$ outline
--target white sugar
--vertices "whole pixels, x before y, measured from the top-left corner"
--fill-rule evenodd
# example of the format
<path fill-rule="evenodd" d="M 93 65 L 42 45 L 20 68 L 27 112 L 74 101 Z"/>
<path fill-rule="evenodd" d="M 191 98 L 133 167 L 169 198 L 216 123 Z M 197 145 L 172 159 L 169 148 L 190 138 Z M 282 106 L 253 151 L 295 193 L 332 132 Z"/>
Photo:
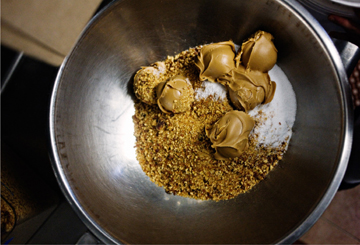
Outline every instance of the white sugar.
<path fill-rule="evenodd" d="M 269 73 L 271 80 L 276 82 L 276 89 L 274 97 L 270 103 L 263 105 L 264 104 L 258 106 L 248 113 L 255 119 L 259 121 L 259 123 L 253 130 L 252 134 L 258 135 L 258 143 L 266 146 L 279 147 L 283 141 L 287 142 L 290 140 L 292 133 L 292 127 L 294 123 L 296 114 L 296 99 L 294 91 L 290 82 L 284 72 L 276 65 Z"/>
<path fill-rule="evenodd" d="M 202 87 L 195 90 L 196 93 L 195 98 L 196 100 L 205 99 L 211 95 L 212 95 L 215 100 L 224 100 L 226 97 L 227 90 L 226 90 L 225 86 L 222 85 L 218 83 L 214 83 L 206 80 L 202 83 Z"/>

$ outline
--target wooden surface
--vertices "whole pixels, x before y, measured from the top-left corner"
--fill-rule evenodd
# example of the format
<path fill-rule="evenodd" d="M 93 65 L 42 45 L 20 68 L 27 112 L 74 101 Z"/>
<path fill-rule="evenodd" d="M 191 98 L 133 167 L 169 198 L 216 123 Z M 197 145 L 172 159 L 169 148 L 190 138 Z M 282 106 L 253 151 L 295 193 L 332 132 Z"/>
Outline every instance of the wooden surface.
<path fill-rule="evenodd" d="M 23 51 L 24 53 L 56 66 L 60 65 L 75 43 L 83 29 L 91 18 L 102 0 L 50 0 L 3 0 L 1 3 L 1 20 L 2 44 L 16 50 Z"/>

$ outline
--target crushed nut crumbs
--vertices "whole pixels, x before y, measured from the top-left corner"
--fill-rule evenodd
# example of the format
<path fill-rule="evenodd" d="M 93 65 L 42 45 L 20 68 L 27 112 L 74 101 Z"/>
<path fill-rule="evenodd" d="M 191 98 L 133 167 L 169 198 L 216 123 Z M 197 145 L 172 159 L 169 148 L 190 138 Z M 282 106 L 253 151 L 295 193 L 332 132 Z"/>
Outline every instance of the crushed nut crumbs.
<path fill-rule="evenodd" d="M 179 114 L 165 114 L 153 103 L 143 103 L 139 100 L 135 100 L 135 114 L 133 118 L 135 130 L 137 158 L 143 170 L 150 179 L 159 186 L 163 187 L 167 193 L 192 198 L 206 200 L 211 199 L 217 201 L 230 199 L 249 190 L 266 177 L 266 176 L 278 163 L 286 149 L 286 140 L 280 147 L 274 148 L 265 147 L 257 143 L 258 135 L 250 134 L 249 139 L 249 147 L 240 157 L 226 160 L 217 160 L 213 158 L 215 150 L 211 147 L 211 143 L 205 133 L 205 126 L 213 124 L 227 112 L 234 109 L 227 100 L 217 100 L 210 96 L 208 98 L 194 101 L 190 110 Z M 194 64 L 194 60 L 202 46 L 198 46 L 182 52 L 174 57 L 170 56 L 165 60 L 166 71 L 154 82 L 158 83 L 178 74 L 182 74 L 188 78 L 192 84 L 194 89 L 200 88 L 202 83 L 199 79 L 198 71 Z M 139 85 L 138 92 L 145 91 L 148 81 L 144 81 L 143 85 Z M 255 125 L 261 123 L 256 120 Z M 149 95 L 144 93 L 144 97 Z"/>

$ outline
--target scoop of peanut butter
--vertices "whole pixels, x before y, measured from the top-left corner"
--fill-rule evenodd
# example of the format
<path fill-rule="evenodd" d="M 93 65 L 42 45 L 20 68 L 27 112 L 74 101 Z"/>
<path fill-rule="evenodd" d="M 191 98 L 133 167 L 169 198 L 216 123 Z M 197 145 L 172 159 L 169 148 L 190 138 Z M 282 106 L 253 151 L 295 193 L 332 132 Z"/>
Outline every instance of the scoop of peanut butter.
<path fill-rule="evenodd" d="M 133 85 L 134 87 L 134 92 L 137 98 L 141 100 L 143 102 L 149 104 L 155 104 L 157 103 L 155 87 L 160 83 L 160 79 L 159 78 L 161 73 L 164 73 L 166 69 L 166 66 L 164 62 L 157 62 L 153 64 L 154 65 L 143 67 L 137 71 L 134 77 L 134 81 Z"/>
<path fill-rule="evenodd" d="M 235 47 L 233 41 L 225 41 L 227 42 L 222 42 L 210 44 L 205 46 L 201 49 L 199 54 L 196 59 L 195 64 L 200 70 L 200 81 L 208 80 L 214 83 L 216 79 L 224 74 L 228 73 L 231 69 L 235 68 Z"/>
<path fill-rule="evenodd" d="M 218 79 L 218 82 L 228 87 L 230 99 L 236 108 L 240 110 L 244 110 L 246 112 L 253 109 L 258 105 L 262 103 L 264 104 L 268 103 L 273 99 L 275 92 L 276 87 L 276 83 L 271 81 L 268 73 L 264 73 L 259 71 L 253 70 L 248 70 L 244 68 L 241 64 L 238 67 L 232 70 L 228 73 Z"/>
<path fill-rule="evenodd" d="M 274 39 L 271 34 L 263 31 L 257 31 L 254 36 L 250 38 L 245 42 L 241 45 L 241 51 L 237 55 L 235 59 L 238 66 L 241 62 L 247 69 L 256 70 L 264 72 L 267 72 L 272 69 L 275 64 L 277 60 L 277 51 L 272 40 Z"/>
<path fill-rule="evenodd" d="M 157 99 L 157 103 L 160 109 L 165 113 L 180 113 L 190 109 L 191 104 L 194 100 L 194 91 L 191 84 L 187 82 L 185 77 L 181 75 L 177 75 L 172 77 L 165 82 L 161 82 L 161 83 L 157 85 L 156 89 Z"/>
<path fill-rule="evenodd" d="M 212 127 L 206 128 L 206 134 L 210 139 L 212 143 L 212 147 L 215 148 L 216 152 L 213 156 L 218 160 L 226 160 L 224 159 L 239 157 L 243 151 L 247 149 L 248 145 L 248 137 L 253 128 L 255 123 L 253 119 L 247 114 L 245 112 L 233 110 L 225 114 L 220 120 L 215 123 Z"/>

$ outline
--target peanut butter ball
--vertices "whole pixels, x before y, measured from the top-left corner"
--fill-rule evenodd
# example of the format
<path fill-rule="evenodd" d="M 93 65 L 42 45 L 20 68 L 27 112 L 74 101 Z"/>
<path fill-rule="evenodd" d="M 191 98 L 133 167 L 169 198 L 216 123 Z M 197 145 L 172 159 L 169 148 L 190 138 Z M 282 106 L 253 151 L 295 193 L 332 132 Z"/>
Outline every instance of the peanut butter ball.
<path fill-rule="evenodd" d="M 157 103 L 160 109 L 165 113 L 180 113 L 189 110 L 191 105 L 194 100 L 194 91 L 191 84 L 187 82 L 185 77 L 181 75 L 177 75 L 172 77 L 165 82 L 161 82 L 156 88 L 157 99 Z"/>
<path fill-rule="evenodd" d="M 230 99 L 236 108 L 240 110 L 244 110 L 246 112 L 253 109 L 258 105 L 263 103 L 264 104 L 269 103 L 273 99 L 275 92 L 276 87 L 276 83 L 271 81 L 268 73 L 263 73 L 259 71 L 251 70 L 246 70 L 243 66 L 239 65 L 240 66 L 232 70 L 227 74 L 218 79 L 218 82 L 228 87 Z"/>
<path fill-rule="evenodd" d="M 215 159 L 220 160 L 225 160 L 231 158 L 239 157 L 243 151 L 247 149 L 248 145 L 248 137 L 253 128 L 255 124 L 254 120 L 247 114 L 245 112 L 233 110 L 225 114 L 220 120 L 215 123 L 212 127 L 206 128 L 206 134 L 210 139 L 212 143 L 212 147 L 215 148 L 216 152 L 214 155 Z"/>
<path fill-rule="evenodd" d="M 272 40 L 274 39 L 271 34 L 263 31 L 257 31 L 252 37 L 242 44 L 241 50 L 237 55 L 235 59 L 238 66 L 240 63 L 247 69 L 255 70 L 263 72 L 267 72 L 272 69 L 275 64 L 277 60 L 277 51 Z"/>
<path fill-rule="evenodd" d="M 202 48 L 194 64 L 199 68 L 200 72 L 200 81 L 208 80 L 214 83 L 216 79 L 224 74 L 228 73 L 231 69 L 235 68 L 235 47 L 233 41 L 225 41 L 227 42 L 222 42 L 210 44 L 203 47 Z"/>
<path fill-rule="evenodd" d="M 149 104 L 156 104 L 157 102 L 155 87 L 160 83 L 160 75 L 165 72 L 166 66 L 164 62 L 157 62 L 150 66 L 143 67 L 139 70 L 135 74 L 133 86 L 135 95 L 139 99 L 143 102 Z"/>

